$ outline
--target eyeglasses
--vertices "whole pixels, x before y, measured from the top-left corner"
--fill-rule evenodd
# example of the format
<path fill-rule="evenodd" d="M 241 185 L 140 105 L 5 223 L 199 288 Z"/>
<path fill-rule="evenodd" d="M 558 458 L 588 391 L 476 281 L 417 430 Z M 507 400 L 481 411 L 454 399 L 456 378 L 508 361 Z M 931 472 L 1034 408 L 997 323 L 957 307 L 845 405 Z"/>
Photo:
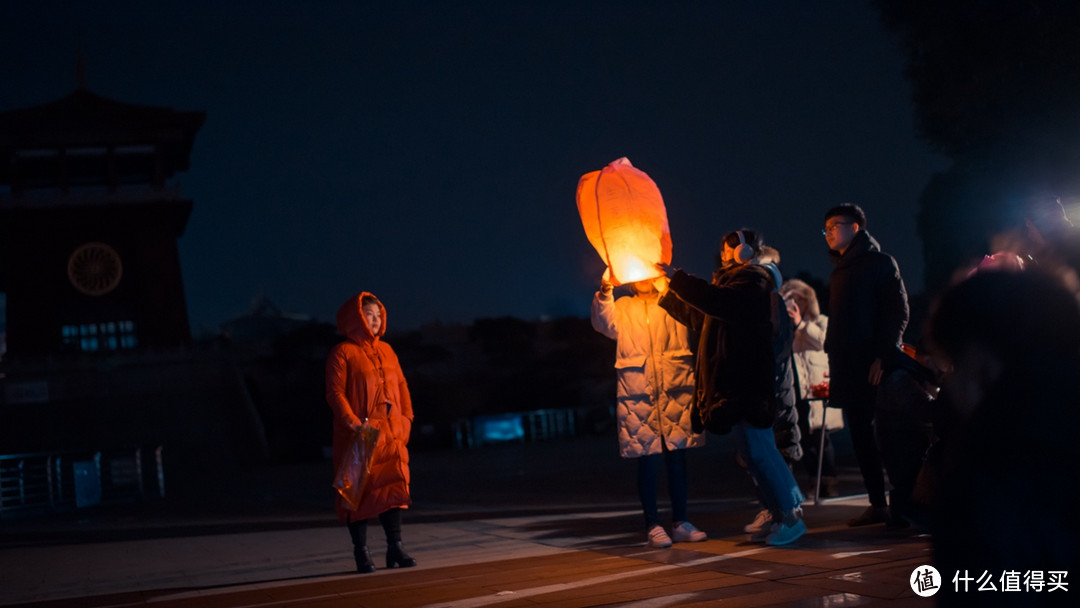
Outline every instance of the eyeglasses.
<path fill-rule="evenodd" d="M 835 231 L 838 226 L 845 225 L 850 225 L 856 222 L 839 222 L 839 221 L 827 226 L 821 231 L 822 236 L 827 236 L 831 232 Z"/>

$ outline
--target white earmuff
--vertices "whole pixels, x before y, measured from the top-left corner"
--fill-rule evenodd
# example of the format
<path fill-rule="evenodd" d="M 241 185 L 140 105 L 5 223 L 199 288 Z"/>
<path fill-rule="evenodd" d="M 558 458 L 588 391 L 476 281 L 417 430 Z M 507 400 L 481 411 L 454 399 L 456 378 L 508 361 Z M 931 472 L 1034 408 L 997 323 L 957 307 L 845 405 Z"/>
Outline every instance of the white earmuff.
<path fill-rule="evenodd" d="M 742 230 L 737 230 L 736 233 L 739 239 L 739 245 L 734 248 L 734 258 L 737 263 L 741 264 L 745 264 L 751 261 L 755 256 L 753 247 L 746 242 L 745 237 Z"/>

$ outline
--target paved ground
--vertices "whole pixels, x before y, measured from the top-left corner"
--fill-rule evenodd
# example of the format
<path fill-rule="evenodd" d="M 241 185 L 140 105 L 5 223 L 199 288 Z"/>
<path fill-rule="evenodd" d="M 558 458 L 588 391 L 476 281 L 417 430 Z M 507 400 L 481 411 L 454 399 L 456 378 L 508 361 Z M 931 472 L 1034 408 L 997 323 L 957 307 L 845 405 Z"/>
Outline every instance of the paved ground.
<path fill-rule="evenodd" d="M 932 605 L 912 592 L 908 580 L 916 567 L 931 562 L 929 538 L 915 530 L 889 532 L 882 526 L 851 529 L 843 523 L 865 507 L 865 497 L 857 496 L 804 506 L 810 533 L 788 548 L 774 548 L 749 543 L 740 528 L 757 512 L 746 476 L 734 467 L 730 445 L 721 437 L 691 454 L 691 519 L 711 536 L 709 541 L 660 550 L 645 548 L 640 511 L 635 503 L 633 464 L 618 457 L 610 437 L 581 437 L 553 442 L 489 447 L 468 451 L 414 453 L 414 506 L 405 516 L 405 543 L 419 567 L 356 575 L 346 531 L 331 515 L 328 463 L 266 467 L 242 472 L 244 477 L 151 505 L 78 513 L 73 516 L 0 521 L 0 605 L 83 606 L 314 606 L 318 607 L 491 606 L 663 606 L 686 605 L 793 606 Z M 845 462 L 842 489 L 854 495 L 860 487 L 852 462 Z M 377 565 L 384 559 L 382 548 L 372 543 Z M 369 538 L 380 536 L 376 525 Z"/>

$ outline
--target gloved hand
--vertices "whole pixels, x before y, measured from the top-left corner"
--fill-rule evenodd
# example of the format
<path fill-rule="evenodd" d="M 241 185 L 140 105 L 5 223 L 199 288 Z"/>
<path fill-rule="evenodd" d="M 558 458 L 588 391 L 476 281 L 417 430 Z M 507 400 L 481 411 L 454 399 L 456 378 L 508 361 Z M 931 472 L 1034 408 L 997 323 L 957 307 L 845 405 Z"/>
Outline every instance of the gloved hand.
<path fill-rule="evenodd" d="M 667 264 L 661 262 L 656 264 L 656 267 L 663 273 L 666 278 L 670 280 L 674 275 L 677 271 L 677 269 Z"/>

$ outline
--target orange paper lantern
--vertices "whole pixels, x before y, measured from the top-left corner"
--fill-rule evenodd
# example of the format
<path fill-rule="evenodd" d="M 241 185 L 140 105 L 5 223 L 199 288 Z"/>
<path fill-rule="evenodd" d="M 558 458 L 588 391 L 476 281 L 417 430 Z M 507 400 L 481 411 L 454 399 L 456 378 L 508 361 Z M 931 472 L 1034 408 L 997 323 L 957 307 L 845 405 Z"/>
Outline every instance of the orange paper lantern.
<path fill-rule="evenodd" d="M 601 170 L 588 173 L 580 178 L 577 190 L 577 206 L 587 237 L 609 268 L 612 283 L 616 285 L 656 278 L 662 275 L 655 265 L 660 262 L 667 264 L 671 263 L 672 247 L 665 207 L 659 189 L 647 174 L 633 167 L 628 159 L 624 157 L 612 162 Z"/>

